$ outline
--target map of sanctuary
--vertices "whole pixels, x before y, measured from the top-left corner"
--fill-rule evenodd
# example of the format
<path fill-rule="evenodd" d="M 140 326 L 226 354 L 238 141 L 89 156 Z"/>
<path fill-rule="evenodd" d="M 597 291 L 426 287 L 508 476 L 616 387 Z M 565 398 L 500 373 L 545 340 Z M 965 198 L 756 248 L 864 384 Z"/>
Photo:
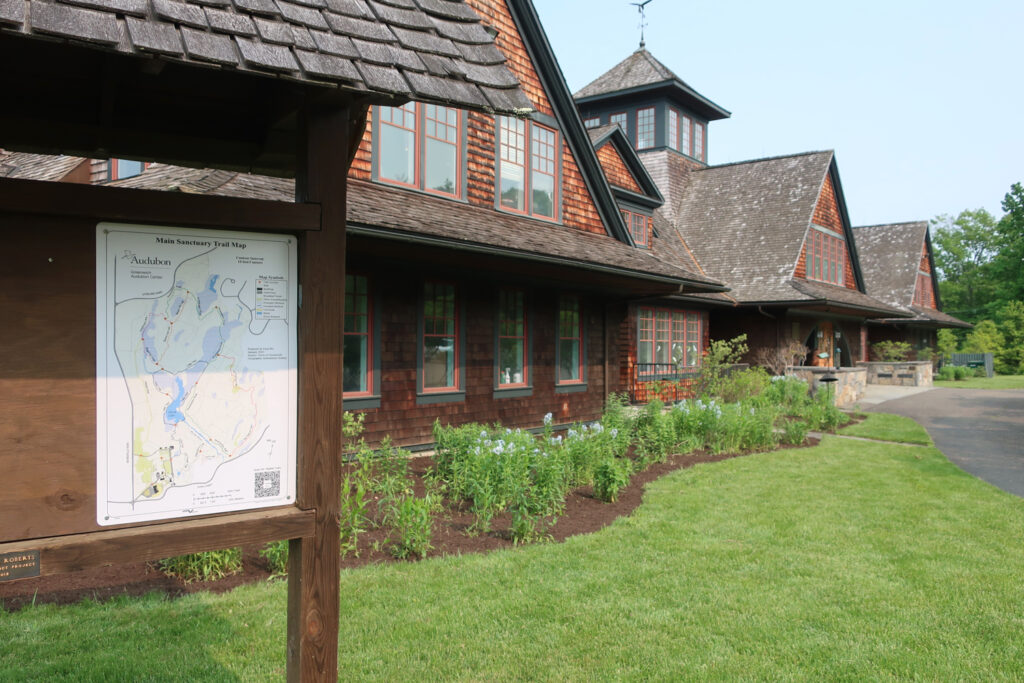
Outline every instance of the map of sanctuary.
<path fill-rule="evenodd" d="M 251 339 L 260 335 L 276 321 L 255 319 L 256 280 L 241 281 L 228 274 L 212 272 L 211 250 L 181 262 L 173 271 L 172 286 L 154 296 L 130 298 L 114 304 L 114 351 L 126 384 L 131 408 L 131 447 L 132 505 L 164 497 L 170 489 L 212 482 L 225 464 L 243 457 L 257 448 L 274 448 L 266 442 L 272 419 L 267 403 L 267 389 L 263 371 L 249 366 L 248 349 Z M 123 254 L 118 265 L 128 267 L 129 254 Z"/>

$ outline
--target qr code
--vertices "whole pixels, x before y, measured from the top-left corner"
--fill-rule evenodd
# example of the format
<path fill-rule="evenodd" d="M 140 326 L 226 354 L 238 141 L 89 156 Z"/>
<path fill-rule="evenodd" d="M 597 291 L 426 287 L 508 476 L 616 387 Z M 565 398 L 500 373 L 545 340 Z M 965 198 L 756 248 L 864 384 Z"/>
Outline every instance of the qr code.
<path fill-rule="evenodd" d="M 280 471 L 261 471 L 254 473 L 254 497 L 258 498 L 271 497 L 277 497 L 280 493 Z"/>

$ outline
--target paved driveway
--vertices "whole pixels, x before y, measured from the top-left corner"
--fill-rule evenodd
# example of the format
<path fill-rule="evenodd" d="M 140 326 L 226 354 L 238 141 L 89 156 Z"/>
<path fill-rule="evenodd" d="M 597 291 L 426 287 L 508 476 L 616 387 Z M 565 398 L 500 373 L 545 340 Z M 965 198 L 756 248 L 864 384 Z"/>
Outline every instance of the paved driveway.
<path fill-rule="evenodd" d="M 870 412 L 893 413 L 912 418 L 925 428 L 939 449 L 954 463 L 966 471 L 1008 492 L 1024 498 L 1024 390 L 1002 391 L 938 388 L 930 391 L 883 402 L 867 408 Z"/>

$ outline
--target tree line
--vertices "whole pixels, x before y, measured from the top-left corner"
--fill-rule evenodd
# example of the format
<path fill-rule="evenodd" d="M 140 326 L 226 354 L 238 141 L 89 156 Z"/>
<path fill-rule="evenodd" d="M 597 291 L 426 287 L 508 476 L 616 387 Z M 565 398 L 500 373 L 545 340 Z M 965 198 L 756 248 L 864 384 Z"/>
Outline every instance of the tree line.
<path fill-rule="evenodd" d="M 994 353 L 996 373 L 1005 374 L 1024 374 L 1024 188 L 1019 182 L 1013 184 L 1001 203 L 1004 215 L 998 219 L 985 209 L 966 210 L 955 216 L 941 215 L 931 221 L 933 246 L 939 279 L 939 291 L 943 311 L 975 325 L 973 331 L 942 329 L 939 333 L 938 351 L 944 355 L 958 351 L 963 352 Z"/>

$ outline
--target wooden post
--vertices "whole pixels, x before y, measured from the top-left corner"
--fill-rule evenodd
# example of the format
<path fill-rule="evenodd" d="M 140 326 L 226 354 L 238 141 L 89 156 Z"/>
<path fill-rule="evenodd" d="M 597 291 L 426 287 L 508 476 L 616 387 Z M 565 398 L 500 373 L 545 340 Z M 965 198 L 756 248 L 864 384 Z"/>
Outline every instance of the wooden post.
<path fill-rule="evenodd" d="M 342 362 L 345 261 L 346 178 L 348 165 L 349 127 L 347 106 L 308 108 L 305 113 L 296 178 L 296 201 L 321 205 L 321 229 L 300 235 L 299 262 L 302 304 L 299 313 L 299 374 L 297 507 L 316 510 L 314 537 L 290 541 L 288 604 L 287 680 L 292 681 L 337 681 L 338 671 L 337 650 L 339 622 L 339 521 L 341 452 L 343 447 L 342 420 L 343 367 Z"/>

